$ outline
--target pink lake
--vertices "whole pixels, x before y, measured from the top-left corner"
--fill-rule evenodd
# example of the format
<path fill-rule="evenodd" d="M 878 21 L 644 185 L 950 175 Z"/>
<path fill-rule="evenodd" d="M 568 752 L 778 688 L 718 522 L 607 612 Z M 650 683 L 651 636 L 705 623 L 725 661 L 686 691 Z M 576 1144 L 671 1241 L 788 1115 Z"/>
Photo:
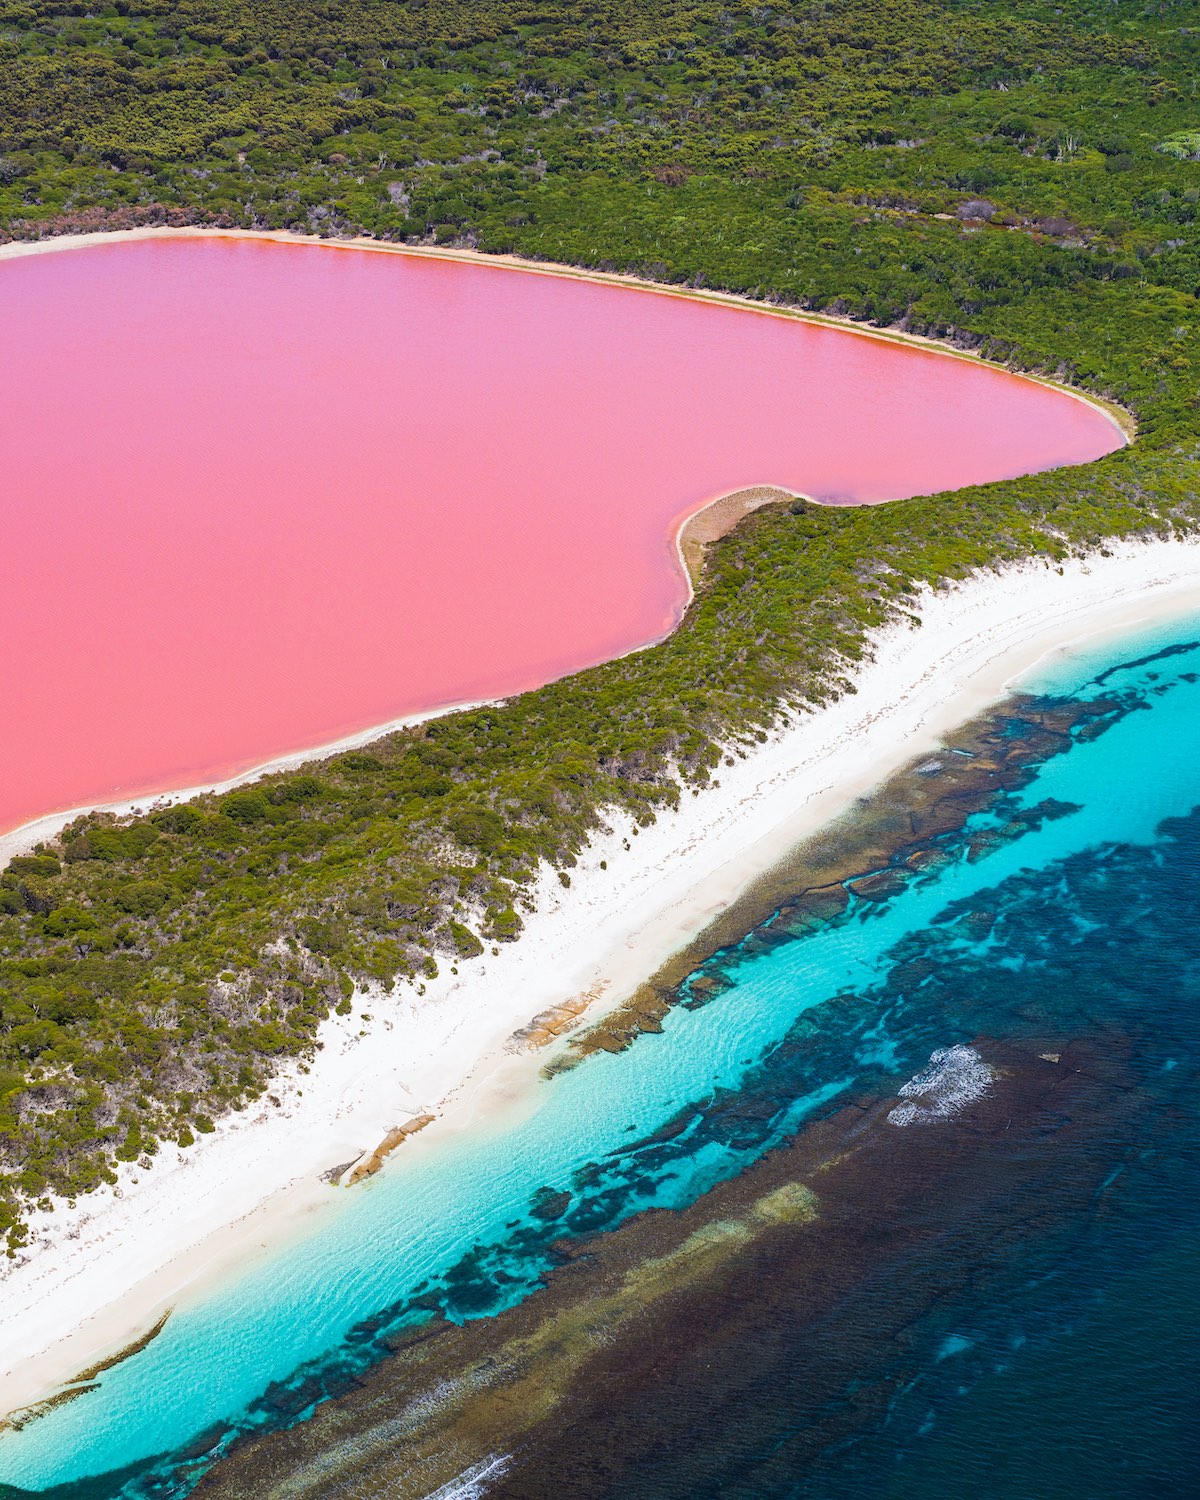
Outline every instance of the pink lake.
<path fill-rule="evenodd" d="M 673 542 L 680 521 L 720 493 L 766 482 L 836 503 L 871 503 L 1095 459 L 1122 442 L 1115 425 L 1089 405 L 1003 372 L 937 354 L 744 310 L 512 269 L 326 247 L 181 236 L 58 251 L 0 263 L 0 508 L 0 700 L 5 722 L 0 769 L 0 832 L 54 811 L 219 780 L 286 753 L 445 704 L 511 694 L 658 638 L 678 619 L 688 594 Z"/>

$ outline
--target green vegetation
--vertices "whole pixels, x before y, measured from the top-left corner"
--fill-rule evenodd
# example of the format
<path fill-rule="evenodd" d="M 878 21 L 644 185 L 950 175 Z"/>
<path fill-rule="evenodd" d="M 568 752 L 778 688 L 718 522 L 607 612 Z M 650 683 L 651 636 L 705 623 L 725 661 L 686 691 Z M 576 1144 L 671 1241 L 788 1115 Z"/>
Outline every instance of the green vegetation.
<path fill-rule="evenodd" d="M 803 504 L 754 515 L 714 552 L 700 595 L 680 630 L 662 645 L 491 709 L 456 715 L 251 788 L 124 822 L 87 817 L 0 877 L 0 1230 L 18 1247 L 27 1204 L 89 1190 L 121 1160 L 147 1161 L 166 1137 L 188 1145 L 220 1112 L 264 1093 L 279 1058 L 309 1054 L 318 1020 L 370 983 L 414 982 L 519 933 L 529 883 L 541 860 L 568 871 L 605 804 L 628 808 L 645 823 L 785 715 L 843 691 L 865 631 L 902 605 L 914 587 L 1036 552 L 1058 557 L 1108 536 L 1195 527 L 1200 489 L 1200 239 L 1197 235 L 1200 5 L 1086 0 L 1059 8 L 1029 0 L 833 0 L 769 5 L 688 0 L 365 0 L 356 4 L 166 0 L 0 0 L 0 235 L 20 236 L 157 222 L 282 227 L 476 246 L 722 288 L 950 338 L 987 356 L 1085 385 L 1136 410 L 1140 443 L 1094 466 L 869 510 L 823 510 Z"/>
<path fill-rule="evenodd" d="M 1179 132 L 1162 142 L 1159 149 L 1181 160 L 1200 161 L 1200 129 Z"/>

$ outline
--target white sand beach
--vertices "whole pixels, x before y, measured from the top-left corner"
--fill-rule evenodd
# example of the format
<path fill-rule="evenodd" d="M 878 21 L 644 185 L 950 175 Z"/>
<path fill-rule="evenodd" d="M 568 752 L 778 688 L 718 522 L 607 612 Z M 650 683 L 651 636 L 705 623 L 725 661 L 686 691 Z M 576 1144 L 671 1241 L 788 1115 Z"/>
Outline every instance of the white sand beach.
<path fill-rule="evenodd" d="M 623 817 L 594 840 L 566 888 L 546 869 L 521 939 L 445 972 L 420 995 L 410 988 L 358 997 L 353 1016 L 326 1021 L 310 1072 L 289 1068 L 268 1102 L 228 1119 L 186 1151 L 164 1147 L 151 1171 L 125 1167 L 118 1187 L 34 1217 L 32 1247 L 0 1270 L 0 1412 L 22 1407 L 147 1330 L 163 1311 L 242 1260 L 336 1208 L 342 1190 L 321 1175 L 375 1147 L 391 1128 L 425 1112 L 438 1117 L 420 1136 L 387 1159 L 383 1172 L 398 1172 L 439 1133 L 463 1128 L 513 1102 L 528 1088 L 548 1053 L 516 1055 L 506 1045 L 514 1032 L 547 1007 L 587 997 L 591 1017 L 618 1004 L 788 850 L 898 768 L 937 745 L 941 736 L 997 698 L 1032 665 L 1057 649 L 1200 608 L 1200 540 L 1115 544 L 1108 555 L 1056 566 L 1032 562 L 921 598 L 918 626 L 901 621 L 876 635 L 853 694 L 793 725 L 720 770 L 720 781 L 636 834 Z"/>

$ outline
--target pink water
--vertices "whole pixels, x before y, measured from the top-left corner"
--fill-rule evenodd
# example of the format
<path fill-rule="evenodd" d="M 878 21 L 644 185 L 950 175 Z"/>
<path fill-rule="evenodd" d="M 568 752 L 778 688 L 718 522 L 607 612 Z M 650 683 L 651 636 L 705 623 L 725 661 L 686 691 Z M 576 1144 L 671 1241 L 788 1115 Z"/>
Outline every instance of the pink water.
<path fill-rule="evenodd" d="M 0 831 L 48 812 L 221 779 L 278 755 L 447 703 L 513 693 L 657 638 L 677 619 L 688 594 L 672 541 L 681 519 L 724 491 L 767 482 L 842 504 L 881 501 L 1092 459 L 1119 445 L 1118 431 L 1097 411 L 1047 388 L 959 360 L 751 312 L 501 268 L 300 245 L 181 237 L 74 249 L 0 264 L 0 713 Z"/>

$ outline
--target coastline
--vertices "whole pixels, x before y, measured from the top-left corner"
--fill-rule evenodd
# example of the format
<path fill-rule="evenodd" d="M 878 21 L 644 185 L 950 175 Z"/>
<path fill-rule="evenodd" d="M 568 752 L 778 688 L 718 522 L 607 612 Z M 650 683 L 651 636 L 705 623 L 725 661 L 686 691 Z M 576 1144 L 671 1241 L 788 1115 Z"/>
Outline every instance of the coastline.
<path fill-rule="evenodd" d="M 425 1112 L 438 1118 L 382 1167 L 401 1172 L 410 1153 L 434 1149 L 447 1131 L 467 1129 L 527 1103 L 547 1052 L 512 1052 L 511 1035 L 548 1007 L 586 999 L 589 1021 L 610 1010 L 698 934 L 771 864 L 892 773 L 938 745 L 940 737 L 998 698 L 1040 659 L 1065 647 L 1200 608 L 1200 539 L 1115 543 L 1103 554 L 1062 564 L 1030 562 L 922 596 L 915 611 L 921 628 L 903 619 L 876 634 L 852 695 L 801 719 L 721 769 L 719 783 L 638 831 L 623 817 L 593 841 L 565 889 L 546 868 L 521 939 L 446 972 L 419 997 L 412 990 L 358 995 L 353 1016 L 330 1018 L 320 1029 L 321 1049 L 306 1075 L 294 1065 L 281 1074 L 274 1098 L 228 1120 L 187 1152 L 164 1145 L 152 1172 L 122 1168 L 119 1187 L 32 1217 L 33 1250 L 0 1269 L 6 1350 L 21 1352 L 0 1371 L 0 1413 L 26 1406 L 148 1330 L 168 1307 L 336 1208 L 338 1191 L 320 1177 L 377 1147 L 394 1127 Z"/>

